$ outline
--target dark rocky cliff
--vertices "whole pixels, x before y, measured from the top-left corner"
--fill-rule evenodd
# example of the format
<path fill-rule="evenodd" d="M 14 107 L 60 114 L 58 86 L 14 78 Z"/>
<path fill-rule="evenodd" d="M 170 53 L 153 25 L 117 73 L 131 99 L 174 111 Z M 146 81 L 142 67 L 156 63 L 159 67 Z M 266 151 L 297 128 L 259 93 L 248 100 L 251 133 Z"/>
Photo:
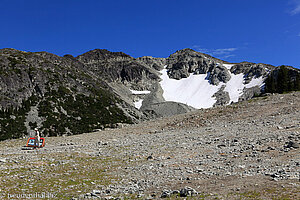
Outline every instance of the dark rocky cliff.
<path fill-rule="evenodd" d="M 145 88 L 149 88 L 153 83 L 158 81 L 159 77 L 153 70 L 153 68 L 149 67 L 144 63 L 139 61 L 124 53 L 120 52 L 110 52 L 106 50 L 97 49 L 90 51 L 79 56 L 77 58 L 80 62 L 84 64 L 89 71 L 93 72 L 96 76 L 109 82 L 121 82 L 124 84 L 132 84 L 136 87 Z"/>
<path fill-rule="evenodd" d="M 13 137 L 19 137 L 31 132 L 35 127 L 39 127 L 44 135 L 78 134 L 118 123 L 131 123 L 131 117 L 125 115 L 119 105 L 124 103 L 109 91 L 110 89 L 107 83 L 95 75 L 83 64 L 71 56 L 60 57 L 46 52 L 29 53 L 10 49 L 1 49 L 0 54 L 0 103 L 1 107 L 0 114 L 0 139 L 5 139 Z"/>

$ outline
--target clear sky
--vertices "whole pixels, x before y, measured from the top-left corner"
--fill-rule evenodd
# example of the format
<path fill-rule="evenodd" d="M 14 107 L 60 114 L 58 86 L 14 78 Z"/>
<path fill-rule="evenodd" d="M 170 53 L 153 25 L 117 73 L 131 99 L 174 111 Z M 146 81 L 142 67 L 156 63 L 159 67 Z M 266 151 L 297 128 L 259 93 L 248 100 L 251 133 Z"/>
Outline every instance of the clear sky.
<path fill-rule="evenodd" d="M 66 54 L 78 55 L 90 50 L 98 48 L 113 51 L 122 51 L 134 57 L 149 55 L 156 57 L 166 57 L 180 49 L 189 48 L 232 62 L 250 61 L 278 65 L 290 65 L 300 68 L 300 0 L 0 0 L 0 48 L 13 48 L 26 51 L 47 51 L 62 56 Z"/>

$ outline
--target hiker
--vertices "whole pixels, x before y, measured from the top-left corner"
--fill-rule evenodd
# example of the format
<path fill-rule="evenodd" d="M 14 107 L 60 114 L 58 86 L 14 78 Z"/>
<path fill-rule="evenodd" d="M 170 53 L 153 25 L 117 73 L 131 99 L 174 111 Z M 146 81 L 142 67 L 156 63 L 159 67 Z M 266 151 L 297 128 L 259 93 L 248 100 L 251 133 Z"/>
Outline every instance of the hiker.
<path fill-rule="evenodd" d="M 33 129 L 35 130 L 35 137 L 34 148 L 36 148 L 40 146 L 40 134 L 37 128 Z"/>

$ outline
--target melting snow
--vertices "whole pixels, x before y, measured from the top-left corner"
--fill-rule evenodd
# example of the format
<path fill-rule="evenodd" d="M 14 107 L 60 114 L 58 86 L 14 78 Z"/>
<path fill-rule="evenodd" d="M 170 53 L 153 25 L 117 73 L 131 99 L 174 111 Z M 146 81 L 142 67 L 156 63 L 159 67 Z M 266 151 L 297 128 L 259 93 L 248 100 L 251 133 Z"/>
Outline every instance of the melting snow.
<path fill-rule="evenodd" d="M 206 74 L 195 75 L 191 74 L 188 78 L 185 78 L 180 80 L 170 79 L 167 73 L 167 69 L 160 71 L 162 73 L 161 77 L 162 81 L 160 83 L 163 90 L 164 91 L 163 96 L 166 101 L 173 101 L 182 103 L 186 104 L 195 108 L 207 108 L 212 107 L 216 100 L 213 96 L 219 89 L 222 85 L 217 86 L 210 84 L 208 80 L 206 80 Z"/>
<path fill-rule="evenodd" d="M 229 71 L 232 67 L 233 66 L 235 65 L 233 64 L 223 64 L 223 66 L 227 68 Z"/>
<path fill-rule="evenodd" d="M 133 93 L 131 94 L 137 95 L 148 94 L 152 91 L 143 91 L 131 90 L 131 89 L 129 90 Z M 140 109 L 140 108 L 142 105 L 143 99 L 139 99 L 138 101 L 134 102 L 135 107 L 138 109 Z"/>
<path fill-rule="evenodd" d="M 229 103 L 233 102 L 237 102 L 240 96 L 242 95 L 244 87 L 243 80 L 244 82 L 244 75 L 243 73 L 235 75 L 235 74 L 230 73 L 231 77 L 231 78 L 226 84 L 226 86 L 224 90 L 225 91 L 229 93 L 230 101 Z"/>
<path fill-rule="evenodd" d="M 138 109 L 140 109 L 142 105 L 143 99 L 141 99 L 136 102 L 134 102 L 135 107 Z"/>
<path fill-rule="evenodd" d="M 134 90 L 130 90 L 132 93 L 133 94 L 137 95 L 142 94 L 148 94 L 151 92 L 149 91 L 140 91 Z"/>
<path fill-rule="evenodd" d="M 235 75 L 229 71 L 231 78 L 226 84 L 222 82 L 217 86 L 210 84 L 208 80 L 206 80 L 207 75 L 205 74 L 196 75 L 190 74 L 189 78 L 180 79 L 182 80 L 170 79 L 167 73 L 167 69 L 162 69 L 164 70 L 160 71 L 162 75 L 160 77 L 162 80 L 160 84 L 163 90 L 163 96 L 166 101 L 171 101 L 178 102 L 186 104 L 195 108 L 209 108 L 213 106 L 216 101 L 215 97 L 212 97 L 221 87 L 225 85 L 224 91 L 229 92 L 230 102 L 238 102 L 239 97 L 243 94 L 243 88 L 250 88 L 256 86 L 263 86 L 263 77 L 256 78 L 252 78 L 249 84 L 244 84 L 244 74 L 239 74 Z M 235 64 L 223 64 L 228 70 Z"/>
<path fill-rule="evenodd" d="M 257 86 L 261 87 L 263 84 L 263 79 L 262 77 L 256 78 L 252 78 L 252 79 L 248 84 L 244 84 L 244 74 L 239 74 L 235 75 L 235 74 L 229 72 L 231 76 L 231 78 L 226 84 L 224 91 L 226 91 L 229 93 L 230 101 L 229 103 L 234 102 L 238 102 L 239 97 L 243 94 L 243 89 L 245 88 L 249 88 Z"/>
<path fill-rule="evenodd" d="M 254 87 L 257 86 L 261 87 L 263 84 L 263 80 L 262 76 L 258 78 L 251 78 L 253 79 L 249 82 L 251 83 L 246 84 L 245 87 L 248 88 Z"/>

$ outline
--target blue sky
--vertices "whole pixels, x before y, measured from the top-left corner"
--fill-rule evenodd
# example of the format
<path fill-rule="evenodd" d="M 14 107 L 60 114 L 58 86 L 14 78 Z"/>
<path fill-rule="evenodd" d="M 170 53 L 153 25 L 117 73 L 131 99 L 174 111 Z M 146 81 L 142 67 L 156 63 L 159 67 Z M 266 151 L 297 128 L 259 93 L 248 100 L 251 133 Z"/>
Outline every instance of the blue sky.
<path fill-rule="evenodd" d="M 107 49 L 111 51 L 122 51 L 134 57 L 149 55 L 156 57 L 166 57 L 180 49 L 191 48 L 231 62 L 249 61 L 271 64 L 276 66 L 285 64 L 300 68 L 300 0 L 150 0 L 35 0 L 0 0 L 0 48 L 13 48 L 28 51 L 47 51 L 58 55 L 71 54 L 75 56 L 96 48 Z"/>

